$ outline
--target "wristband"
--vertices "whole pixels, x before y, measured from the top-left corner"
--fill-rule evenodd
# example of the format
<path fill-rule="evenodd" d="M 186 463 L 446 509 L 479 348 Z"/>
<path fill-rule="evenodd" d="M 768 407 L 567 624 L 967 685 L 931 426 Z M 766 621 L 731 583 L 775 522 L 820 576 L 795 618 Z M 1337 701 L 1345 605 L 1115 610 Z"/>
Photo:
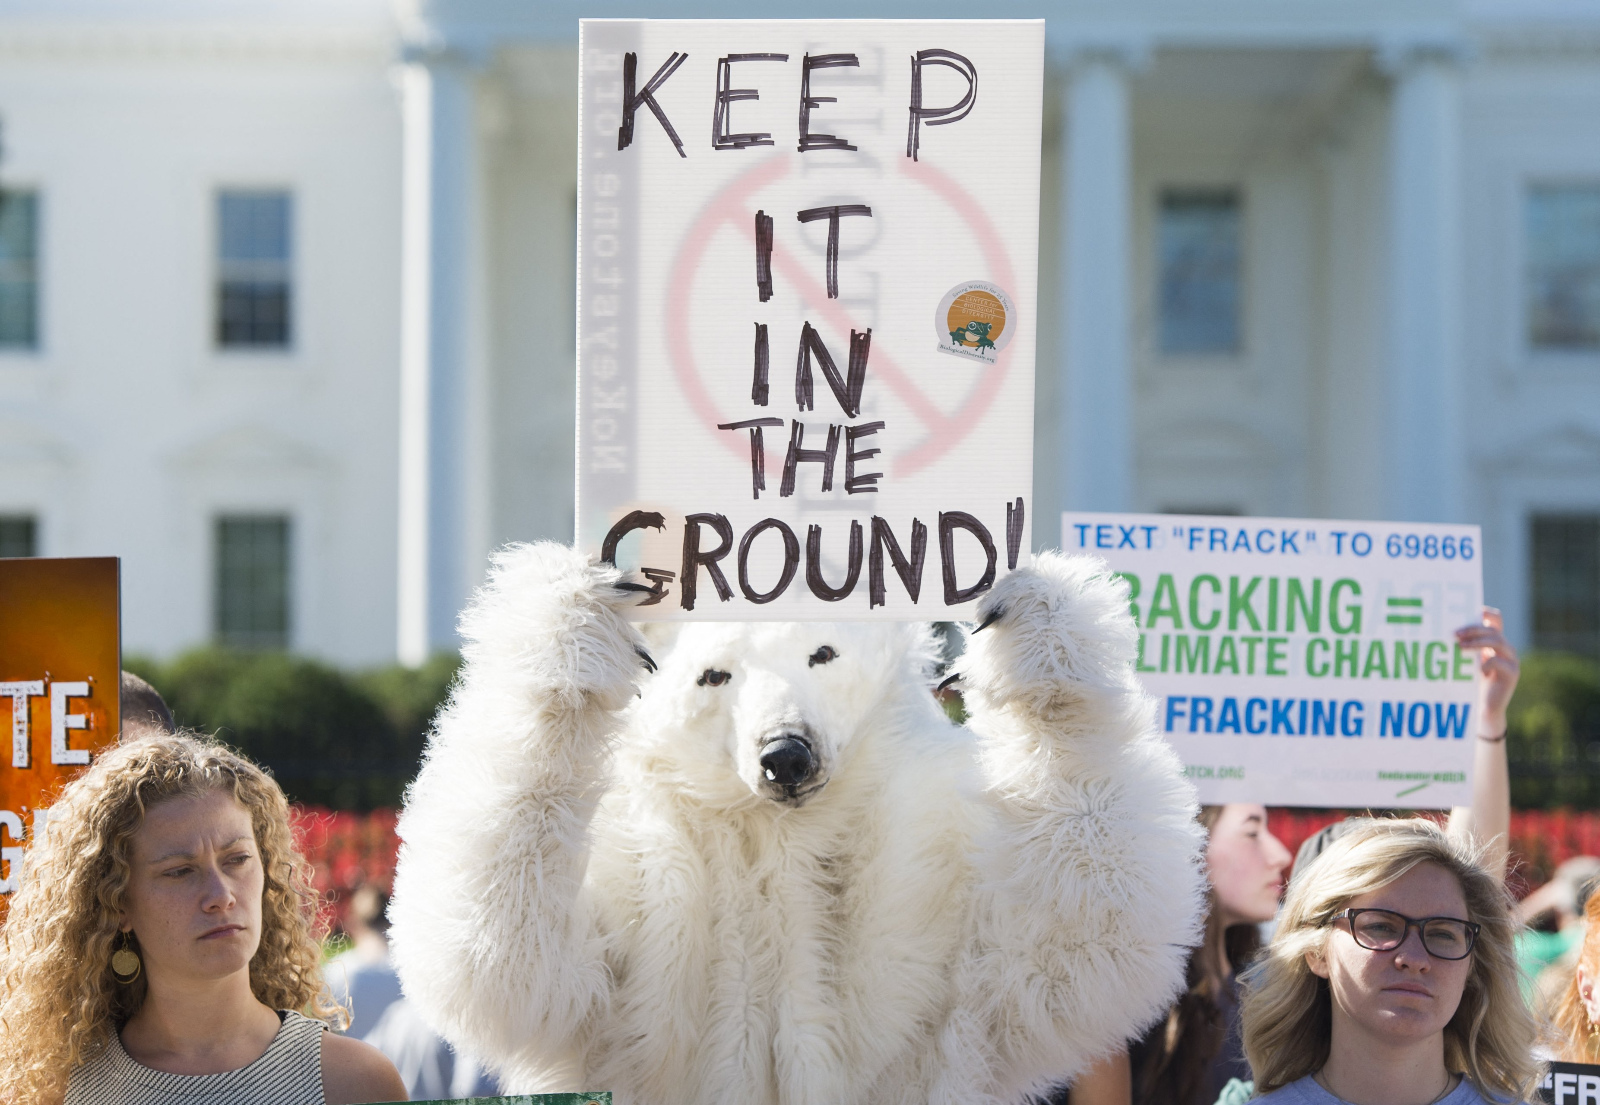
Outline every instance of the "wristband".
<path fill-rule="evenodd" d="M 1507 734 L 1506 731 L 1502 731 L 1498 736 L 1486 736 L 1480 733 L 1476 739 L 1488 743 L 1504 743 Z"/>

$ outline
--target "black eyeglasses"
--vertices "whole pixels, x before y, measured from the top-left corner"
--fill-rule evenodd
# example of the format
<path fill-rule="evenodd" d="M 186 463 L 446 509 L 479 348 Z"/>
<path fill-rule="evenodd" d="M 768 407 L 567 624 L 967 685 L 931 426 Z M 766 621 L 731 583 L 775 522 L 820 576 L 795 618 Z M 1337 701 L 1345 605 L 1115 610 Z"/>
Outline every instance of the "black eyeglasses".
<path fill-rule="evenodd" d="M 1461 960 L 1471 953 L 1481 928 L 1477 923 L 1450 917 L 1430 917 L 1415 919 L 1391 910 L 1376 908 L 1349 908 L 1329 919 L 1331 923 L 1342 918 L 1348 922 L 1350 931 L 1358 946 L 1375 951 L 1393 951 L 1403 944 L 1411 928 L 1418 929 L 1424 947 L 1430 956 L 1444 960 Z"/>

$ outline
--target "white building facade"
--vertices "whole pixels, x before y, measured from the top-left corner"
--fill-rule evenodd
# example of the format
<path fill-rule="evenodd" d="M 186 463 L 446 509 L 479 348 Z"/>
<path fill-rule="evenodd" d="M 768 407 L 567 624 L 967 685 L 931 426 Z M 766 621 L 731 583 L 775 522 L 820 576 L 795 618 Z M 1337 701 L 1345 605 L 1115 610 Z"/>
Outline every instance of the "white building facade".
<path fill-rule="evenodd" d="M 43 5 L 0 3 L 0 553 L 124 556 L 125 648 L 164 655 L 209 640 L 287 647 L 358 665 L 452 646 L 455 614 L 499 543 L 572 536 L 577 17 L 578 5 L 447 0 L 390 7 L 384 0 L 155 0 L 135 18 L 109 0 Z M 1061 507 L 1480 522 L 1487 588 L 1519 641 L 1600 652 L 1600 9 L 1591 3 L 1322 0 L 1057 2 L 992 12 L 1048 20 L 1051 71 L 1045 115 L 1035 499 L 1036 540 L 1052 545 Z M 805 15 L 959 16 L 957 5 L 892 1 L 871 10 L 806 10 Z M 653 9 L 661 16 L 791 15 L 712 2 Z"/>

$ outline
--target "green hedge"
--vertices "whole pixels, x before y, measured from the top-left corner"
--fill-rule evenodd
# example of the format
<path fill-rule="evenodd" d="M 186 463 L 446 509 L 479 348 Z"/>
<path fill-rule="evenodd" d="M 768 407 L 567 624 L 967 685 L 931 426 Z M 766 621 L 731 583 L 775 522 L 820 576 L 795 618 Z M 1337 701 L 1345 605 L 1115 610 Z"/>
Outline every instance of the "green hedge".
<path fill-rule="evenodd" d="M 276 653 L 243 653 L 205 647 L 164 664 L 130 657 L 125 666 L 150 680 L 166 698 L 180 724 L 212 733 L 271 769 L 292 799 L 343 809 L 365 810 L 398 805 L 406 785 L 417 771 L 429 726 L 459 667 L 459 657 L 442 653 L 417 670 L 394 666 L 350 674 L 313 660 Z M 1509 711 L 1509 752 L 1514 808 L 1600 808 L 1600 661 L 1570 654 L 1534 653 L 1524 658 L 1520 684 Z M 958 712 L 959 700 L 951 694 L 945 708 Z"/>
<path fill-rule="evenodd" d="M 1567 807 L 1600 808 L 1600 662 L 1584 656 L 1558 653 L 1533 653 L 1524 658 L 1519 685 L 1508 711 L 1509 751 L 1513 807 L 1520 809 Z"/>
<path fill-rule="evenodd" d="M 180 725 L 211 733 L 270 769 L 292 800 L 354 810 L 396 806 L 418 768 L 431 720 L 446 696 L 459 665 L 459 657 L 442 653 L 417 670 L 398 666 L 348 673 L 314 660 L 280 653 L 253 653 L 203 647 L 165 663 L 128 657 L 126 667 L 150 681 L 166 699 Z"/>

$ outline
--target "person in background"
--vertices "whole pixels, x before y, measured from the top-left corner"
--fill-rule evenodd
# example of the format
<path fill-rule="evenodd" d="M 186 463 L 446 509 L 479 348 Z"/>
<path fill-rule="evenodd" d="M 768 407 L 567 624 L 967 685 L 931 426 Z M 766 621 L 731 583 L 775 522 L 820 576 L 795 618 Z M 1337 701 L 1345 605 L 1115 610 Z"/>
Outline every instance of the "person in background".
<path fill-rule="evenodd" d="M 452 1049 L 431 1027 L 412 1001 L 403 998 L 388 1006 L 375 1027 L 365 1037 L 366 1042 L 377 1048 L 393 1061 L 413 1100 L 454 1099 L 496 1096 L 502 1092 L 498 1081 L 484 1070 L 471 1055 Z"/>
<path fill-rule="evenodd" d="M 1538 1029 L 1520 994 L 1513 939 L 1517 922 L 1502 878 L 1476 861 L 1483 851 L 1425 819 L 1362 819 L 1293 882 L 1268 952 L 1245 974 L 1243 1008 L 1244 1044 L 1262 1105 L 1474 1105 L 1529 1101 L 1539 1069 L 1533 1051 Z"/>
<path fill-rule="evenodd" d="M 329 960 L 324 969 L 334 1001 L 349 1010 L 350 1019 L 344 1034 L 362 1040 L 377 1024 L 387 1008 L 402 997 L 398 976 L 389 959 L 387 907 L 388 895 L 376 885 L 367 882 L 352 893 L 345 926 L 353 946 Z"/>
<path fill-rule="evenodd" d="M 486 1074 L 472 1057 L 453 1050 L 402 995 L 398 977 L 392 965 L 388 940 L 387 894 L 371 883 L 358 887 L 352 895 L 345 925 L 354 946 L 329 960 L 325 970 L 333 998 L 351 1012 L 345 1035 L 362 1040 L 382 1052 L 395 1066 L 412 1100 L 465 1098 L 496 1095 L 499 1091 L 497 1080 Z"/>
<path fill-rule="evenodd" d="M 1204 943 L 1190 955 L 1185 994 L 1130 1050 L 1132 1100 L 1142 1105 L 1211 1105 L 1230 1078 L 1249 1078 L 1239 1028 L 1238 973 L 1251 963 L 1261 945 L 1260 924 L 1273 920 L 1284 885 L 1291 854 L 1270 831 L 1266 808 L 1251 803 L 1202 808 L 1200 819 L 1209 832 L 1206 859 L 1211 888 Z"/>
<path fill-rule="evenodd" d="M 1586 937 L 1586 906 L 1596 882 L 1600 880 L 1600 858 L 1576 855 L 1559 865 L 1548 882 L 1531 893 L 1518 904 L 1519 919 L 1526 927 L 1517 936 L 1518 959 L 1523 973 L 1524 994 L 1536 1010 L 1552 1010 L 1566 993 Z M 1554 927 L 1547 931 L 1532 926 L 1547 922 Z"/>
<path fill-rule="evenodd" d="M 178 730 L 172 713 L 162 697 L 150 683 L 134 674 L 125 670 L 120 673 L 120 705 L 121 727 L 119 739 L 128 740 L 151 734 L 171 734 Z"/>
<path fill-rule="evenodd" d="M 324 1031 L 340 1013 L 325 997 L 316 932 L 317 900 L 291 836 L 287 803 L 278 785 L 255 765 L 221 746 L 185 735 L 151 734 L 109 749 L 64 790 L 52 808 L 49 834 L 31 844 L 23 859 L 23 885 L 14 898 L 0 940 L 0 1101 L 26 1105 L 336 1105 L 403 1099 L 405 1091 L 392 1065 L 374 1047 Z"/>
<path fill-rule="evenodd" d="M 1584 934 L 1577 949 L 1576 962 L 1570 972 L 1551 1019 L 1556 1038 L 1553 1042 L 1554 1058 L 1564 1061 L 1594 1064 L 1600 1063 L 1600 974 L 1600 894 L 1589 893 L 1583 908 Z"/>

